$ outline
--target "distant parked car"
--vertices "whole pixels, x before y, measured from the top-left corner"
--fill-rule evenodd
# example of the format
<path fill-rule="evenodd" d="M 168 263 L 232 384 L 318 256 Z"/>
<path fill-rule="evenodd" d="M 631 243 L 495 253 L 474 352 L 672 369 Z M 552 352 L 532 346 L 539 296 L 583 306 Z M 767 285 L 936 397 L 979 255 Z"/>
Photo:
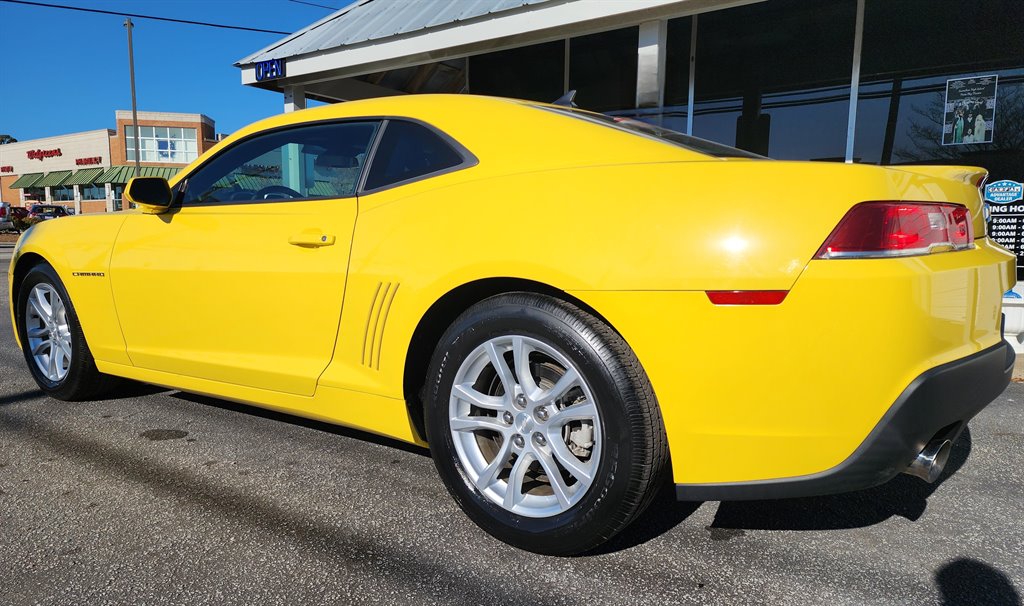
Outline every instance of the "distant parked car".
<path fill-rule="evenodd" d="M 0 202 L 0 231 L 5 231 L 14 229 L 13 218 L 11 211 L 12 209 L 8 203 Z"/>
<path fill-rule="evenodd" d="M 29 211 L 29 217 L 41 220 L 47 220 L 74 214 L 65 207 L 61 205 L 37 204 L 31 207 Z"/>

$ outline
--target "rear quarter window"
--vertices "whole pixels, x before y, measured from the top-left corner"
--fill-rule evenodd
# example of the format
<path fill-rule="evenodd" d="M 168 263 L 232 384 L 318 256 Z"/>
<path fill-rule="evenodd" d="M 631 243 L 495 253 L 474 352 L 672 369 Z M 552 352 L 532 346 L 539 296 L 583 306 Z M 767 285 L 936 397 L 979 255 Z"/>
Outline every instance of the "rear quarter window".
<path fill-rule="evenodd" d="M 386 125 L 377 148 L 374 153 L 365 184 L 364 189 L 370 191 L 445 171 L 464 164 L 466 160 L 455 148 L 434 131 L 420 124 L 398 120 L 390 120 Z"/>

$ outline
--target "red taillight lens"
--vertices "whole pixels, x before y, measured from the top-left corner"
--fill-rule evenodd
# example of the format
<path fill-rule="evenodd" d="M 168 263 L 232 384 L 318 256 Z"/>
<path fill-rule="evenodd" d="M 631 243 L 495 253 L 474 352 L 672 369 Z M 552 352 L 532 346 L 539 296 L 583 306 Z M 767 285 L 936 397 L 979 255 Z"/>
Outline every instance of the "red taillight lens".
<path fill-rule="evenodd" d="M 973 247 L 973 231 L 969 209 L 961 205 L 943 203 L 888 202 L 866 202 L 853 207 L 840 222 L 817 252 L 816 257 L 822 259 L 852 257 L 885 257 L 918 255 L 947 250 L 959 250 Z"/>

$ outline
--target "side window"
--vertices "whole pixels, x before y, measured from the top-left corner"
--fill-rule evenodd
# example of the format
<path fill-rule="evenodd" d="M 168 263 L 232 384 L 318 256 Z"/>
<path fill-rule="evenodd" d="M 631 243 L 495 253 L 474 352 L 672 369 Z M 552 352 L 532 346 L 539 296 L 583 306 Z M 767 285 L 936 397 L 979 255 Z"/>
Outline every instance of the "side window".
<path fill-rule="evenodd" d="M 437 134 L 424 126 L 411 122 L 392 120 L 387 123 L 371 164 L 365 185 L 365 190 L 371 190 L 444 170 L 463 163 L 463 157 Z"/>
<path fill-rule="evenodd" d="M 350 197 L 354 195 L 369 147 L 379 122 L 347 122 L 341 123 L 308 125 L 269 133 L 239 142 L 187 177 L 183 199 L 183 204 L 201 204 L 276 200 Z"/>

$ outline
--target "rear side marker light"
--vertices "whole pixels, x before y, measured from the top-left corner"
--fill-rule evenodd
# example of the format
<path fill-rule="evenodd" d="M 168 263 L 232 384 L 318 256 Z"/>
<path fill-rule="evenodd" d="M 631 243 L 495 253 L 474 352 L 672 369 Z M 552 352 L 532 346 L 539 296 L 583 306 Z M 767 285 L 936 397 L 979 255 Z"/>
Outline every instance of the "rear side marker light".
<path fill-rule="evenodd" d="M 712 303 L 716 305 L 776 305 L 782 303 L 789 291 L 781 290 L 740 290 L 738 291 L 706 291 L 707 296 Z"/>
<path fill-rule="evenodd" d="M 973 248 L 974 237 L 970 211 L 963 205 L 944 203 L 889 202 L 865 202 L 851 208 L 823 244 L 814 257 L 820 259 L 898 257 L 920 255 Z"/>

